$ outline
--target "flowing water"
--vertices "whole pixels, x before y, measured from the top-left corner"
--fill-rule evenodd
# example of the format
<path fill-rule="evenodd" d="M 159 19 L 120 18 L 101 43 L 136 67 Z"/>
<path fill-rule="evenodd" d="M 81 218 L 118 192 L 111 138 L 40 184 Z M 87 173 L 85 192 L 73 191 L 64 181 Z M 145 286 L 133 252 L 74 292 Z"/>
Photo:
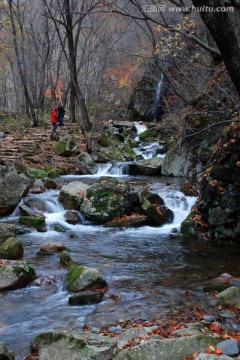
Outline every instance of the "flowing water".
<path fill-rule="evenodd" d="M 169 234 L 172 228 L 178 228 L 195 202 L 196 198 L 184 196 L 179 190 L 179 179 L 156 178 L 147 179 L 143 177 L 135 178 L 122 174 L 123 168 L 121 163 L 117 167 L 119 173 L 128 181 L 136 186 L 148 185 L 151 190 L 158 193 L 164 200 L 166 205 L 174 211 L 174 221 L 161 227 L 122 228 L 124 229 L 106 228 L 86 222 L 82 225 L 71 225 L 65 222 L 64 215 L 65 211 L 58 201 L 58 191 L 52 190 L 39 195 L 29 195 L 40 200 L 45 204 L 45 213 L 48 232 L 42 233 L 35 231 L 18 237 L 24 245 L 24 261 L 28 261 L 35 269 L 38 276 L 52 276 L 56 281 L 56 285 L 32 286 L 14 291 L 2 292 L 0 296 L 1 321 L 0 326 L 0 340 L 5 342 L 17 355 L 16 359 L 22 359 L 29 351 L 29 343 L 37 334 L 51 330 L 59 330 L 80 327 L 84 324 L 92 326 L 98 326 L 111 323 L 120 318 L 127 319 L 134 317 L 149 318 L 157 317 L 180 310 L 188 305 L 184 296 L 186 289 L 191 289 L 193 296 L 190 301 L 199 304 L 201 297 L 201 287 L 208 279 L 225 272 L 233 272 L 236 267 L 236 250 L 229 250 L 227 254 L 222 248 L 215 248 L 197 243 L 185 243 L 180 239 L 169 238 Z M 109 285 L 108 294 L 114 294 L 120 296 L 120 300 L 116 303 L 106 297 L 102 303 L 96 305 L 76 306 L 68 306 L 68 295 L 64 280 L 66 271 L 60 268 L 58 253 L 44 258 L 37 255 L 41 244 L 48 242 L 62 242 L 67 248 L 71 256 L 76 263 L 90 267 L 95 267 L 103 274 Z M 101 174 L 109 175 L 116 174 L 111 165 L 107 164 L 94 176 L 77 176 L 81 181 L 91 184 Z M 57 232 L 53 230 L 53 225 L 57 222 L 65 228 L 65 232 Z M 68 176 L 63 178 L 63 182 L 68 182 L 77 178 Z M 16 211 L 7 221 L 15 221 L 18 215 Z"/>

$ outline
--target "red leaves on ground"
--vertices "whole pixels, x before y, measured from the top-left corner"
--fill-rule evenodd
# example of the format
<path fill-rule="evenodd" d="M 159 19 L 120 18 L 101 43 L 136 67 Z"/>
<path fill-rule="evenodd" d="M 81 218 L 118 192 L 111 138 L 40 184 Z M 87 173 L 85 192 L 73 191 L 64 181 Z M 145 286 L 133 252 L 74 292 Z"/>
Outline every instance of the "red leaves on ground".
<path fill-rule="evenodd" d="M 218 333 L 222 332 L 223 330 L 223 328 L 218 325 L 220 324 L 216 321 L 214 322 L 210 325 L 210 329 L 215 332 Z"/>

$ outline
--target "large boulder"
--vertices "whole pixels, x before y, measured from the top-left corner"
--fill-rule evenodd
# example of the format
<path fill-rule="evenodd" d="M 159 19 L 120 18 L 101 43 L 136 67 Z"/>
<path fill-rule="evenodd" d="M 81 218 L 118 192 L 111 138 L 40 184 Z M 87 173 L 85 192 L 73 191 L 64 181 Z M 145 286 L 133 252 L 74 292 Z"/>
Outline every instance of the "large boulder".
<path fill-rule="evenodd" d="M 25 262 L 19 261 L 0 260 L 0 291 L 18 289 L 26 286 L 33 281 L 37 277 L 35 271 L 30 265 Z"/>
<path fill-rule="evenodd" d="M 92 159 L 90 155 L 86 152 L 84 152 L 77 156 L 75 163 L 75 165 L 78 171 L 78 173 L 83 174 L 94 174 L 95 172 L 95 164 Z"/>
<path fill-rule="evenodd" d="M 65 360 L 69 359 L 74 360 L 109 360 L 113 359 L 113 352 L 116 347 L 116 339 L 89 333 L 86 339 L 86 333 L 82 333 L 75 331 L 71 331 L 66 334 L 62 332 L 53 332 L 43 333 L 35 337 L 34 341 L 31 344 L 31 349 L 32 353 L 37 354 L 37 359 L 42 360 L 50 359 L 53 360 Z"/>
<path fill-rule="evenodd" d="M 13 211 L 20 201 L 23 196 L 28 192 L 32 184 L 32 180 L 22 175 L 17 174 L 13 172 L 9 172 L 4 177 L 0 178 L 0 216 L 8 215 Z"/>
<path fill-rule="evenodd" d="M 4 243 L 0 245 L 0 257 L 3 259 L 13 260 L 17 260 L 22 258 L 24 252 L 22 243 L 14 237 L 9 237 Z"/>
<path fill-rule="evenodd" d="M 129 184 L 122 180 L 117 179 L 112 177 L 102 177 L 97 180 L 97 182 L 93 185 L 86 191 L 86 195 L 80 209 L 85 215 L 89 219 L 98 223 L 105 223 L 112 220 L 112 219 L 121 217 L 124 215 L 129 215 L 134 208 L 139 202 L 139 197 L 137 193 L 133 192 Z"/>
<path fill-rule="evenodd" d="M 5 223 L 1 223 L 0 221 L 0 244 L 4 243 L 8 238 L 13 237 L 15 236 L 16 232 L 16 228 L 14 224 Z"/>
<path fill-rule="evenodd" d="M 142 160 L 137 161 L 130 164 L 128 169 L 129 175 L 161 175 L 161 170 L 163 162 L 163 159 L 161 158 L 155 157 L 153 158 Z"/>
<path fill-rule="evenodd" d="M 72 210 L 79 210 L 86 192 L 89 187 L 89 186 L 79 181 L 73 181 L 68 184 L 63 186 L 59 194 L 59 200 L 63 205 L 65 209 Z"/>
<path fill-rule="evenodd" d="M 215 344 L 217 340 L 213 337 L 201 335 L 195 335 L 193 336 L 160 340 L 150 340 L 139 345 L 134 347 L 129 348 L 120 352 L 114 359 L 117 360 L 151 360 L 155 359 L 168 360 L 172 359 L 177 360 L 181 360 L 185 357 L 194 353 L 198 352 L 202 352 L 206 350 L 209 344 Z"/>
<path fill-rule="evenodd" d="M 216 300 L 218 304 L 227 304 L 232 305 L 240 309 L 240 288 L 238 287 L 232 286 L 221 292 L 216 296 Z"/>

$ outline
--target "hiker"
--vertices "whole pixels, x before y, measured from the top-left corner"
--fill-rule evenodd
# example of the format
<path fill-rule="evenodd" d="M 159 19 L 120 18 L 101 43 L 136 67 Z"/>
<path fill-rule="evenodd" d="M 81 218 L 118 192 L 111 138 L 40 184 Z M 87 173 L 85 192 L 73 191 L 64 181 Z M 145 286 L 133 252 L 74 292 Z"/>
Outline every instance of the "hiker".
<path fill-rule="evenodd" d="M 58 109 L 59 108 L 55 107 L 51 110 L 51 117 L 52 129 L 52 133 L 55 133 L 58 126 L 58 115 L 57 113 Z"/>
<path fill-rule="evenodd" d="M 59 125 L 60 127 L 64 126 L 63 119 L 64 121 L 64 115 L 65 111 L 62 105 L 60 103 L 57 110 L 57 112 Z"/>

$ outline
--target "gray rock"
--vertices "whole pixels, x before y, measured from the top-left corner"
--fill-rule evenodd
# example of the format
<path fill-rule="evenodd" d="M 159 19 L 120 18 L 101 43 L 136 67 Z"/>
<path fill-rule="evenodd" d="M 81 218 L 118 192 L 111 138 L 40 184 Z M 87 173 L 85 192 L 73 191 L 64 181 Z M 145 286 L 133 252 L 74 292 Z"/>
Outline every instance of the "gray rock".
<path fill-rule="evenodd" d="M 179 329 L 172 332 L 173 337 L 174 336 L 178 336 L 195 335 L 202 334 L 201 328 L 199 323 L 195 323 L 191 324 L 188 324 L 186 328 Z"/>
<path fill-rule="evenodd" d="M 210 315 L 206 315 L 203 317 L 203 321 L 204 320 L 208 322 L 213 322 L 217 320 L 218 318 L 215 316 Z"/>
<path fill-rule="evenodd" d="M 49 253 L 59 253 L 65 250 L 66 250 L 66 248 L 62 243 L 56 242 L 48 242 L 43 244 L 42 244 L 40 248 L 40 252 Z"/>
<path fill-rule="evenodd" d="M 80 174 L 94 174 L 95 170 L 95 164 L 89 154 L 85 152 L 82 152 L 76 159 L 75 164 Z"/>
<path fill-rule="evenodd" d="M 227 304 L 234 305 L 238 308 L 240 309 L 240 288 L 232 286 L 221 292 L 216 296 L 216 300 L 218 304 Z"/>
<path fill-rule="evenodd" d="M 16 226 L 12 224 L 6 223 L 1 223 L 0 221 L 0 244 L 1 244 L 5 241 L 10 237 L 14 237 L 16 233 Z"/>
<path fill-rule="evenodd" d="M 59 200 L 63 205 L 65 209 L 72 210 L 79 210 L 81 204 L 82 204 L 86 191 L 89 187 L 89 186 L 79 181 L 73 181 L 68 184 L 63 186 L 59 194 Z"/>
<path fill-rule="evenodd" d="M 209 343 L 213 344 L 217 341 L 213 337 L 201 335 L 194 335 L 194 336 L 178 338 L 159 340 L 150 340 L 139 345 L 135 347 L 129 348 L 120 352 L 113 360 L 172 360 L 181 360 L 192 353 L 205 351 Z"/>
<path fill-rule="evenodd" d="M 163 160 L 162 158 L 154 157 L 154 158 L 137 161 L 130 164 L 129 165 L 129 170 L 128 170 L 130 175 L 161 175 L 161 170 L 163 162 Z"/>
<path fill-rule="evenodd" d="M 80 224 L 82 223 L 81 218 L 78 212 L 76 211 L 67 210 L 65 213 L 64 217 L 65 217 L 66 222 L 70 223 L 71 224 Z"/>
<path fill-rule="evenodd" d="M 20 216 L 24 216 L 37 217 L 41 217 L 43 216 L 42 213 L 41 213 L 37 211 L 32 209 L 25 205 L 19 205 L 19 210 Z"/>
<path fill-rule="evenodd" d="M 135 338 L 137 338 L 140 336 L 145 335 L 149 333 L 152 333 L 153 330 L 157 329 L 157 326 L 152 326 L 154 327 L 135 328 L 129 329 L 123 332 L 122 333 L 118 338 L 118 349 L 123 349 L 123 348 L 127 343 Z"/>
<path fill-rule="evenodd" d="M 38 354 L 38 360 L 68 360 L 110 360 L 114 358 L 113 353 L 116 346 L 116 339 L 89 333 L 81 333 L 74 331 L 67 334 L 56 332 L 43 333 L 35 337 L 34 341 L 31 344 L 31 351 Z"/>
<path fill-rule="evenodd" d="M 231 356 L 237 356 L 239 354 L 238 341 L 236 340 L 227 340 L 220 342 L 217 344 L 217 348 L 220 348 L 222 351 L 224 355 Z"/>
<path fill-rule="evenodd" d="M 14 360 L 15 358 L 15 354 L 7 349 L 6 345 L 2 342 L 0 342 L 0 359 L 3 360 Z"/>
<path fill-rule="evenodd" d="M 26 286 L 36 278 L 36 274 L 33 268 L 26 263 L 25 262 L 15 261 L 1 260 L 0 273 L 0 291 L 7 290 L 12 290 L 24 287 Z"/>
<path fill-rule="evenodd" d="M 7 173 L 0 181 L 0 216 L 9 214 L 13 211 L 20 201 L 23 196 L 28 192 L 33 181 L 29 179 L 22 175 L 17 174 L 12 172 L 13 173 Z"/>
<path fill-rule="evenodd" d="M 68 230 L 65 226 L 58 222 L 56 222 L 52 224 L 51 227 L 53 231 L 54 229 L 54 231 L 63 233 L 67 231 Z"/>
<path fill-rule="evenodd" d="M 24 204 L 30 208 L 37 211 L 43 212 L 47 211 L 46 210 L 45 202 L 41 199 L 40 199 L 36 197 L 28 196 L 24 198 Z"/>

